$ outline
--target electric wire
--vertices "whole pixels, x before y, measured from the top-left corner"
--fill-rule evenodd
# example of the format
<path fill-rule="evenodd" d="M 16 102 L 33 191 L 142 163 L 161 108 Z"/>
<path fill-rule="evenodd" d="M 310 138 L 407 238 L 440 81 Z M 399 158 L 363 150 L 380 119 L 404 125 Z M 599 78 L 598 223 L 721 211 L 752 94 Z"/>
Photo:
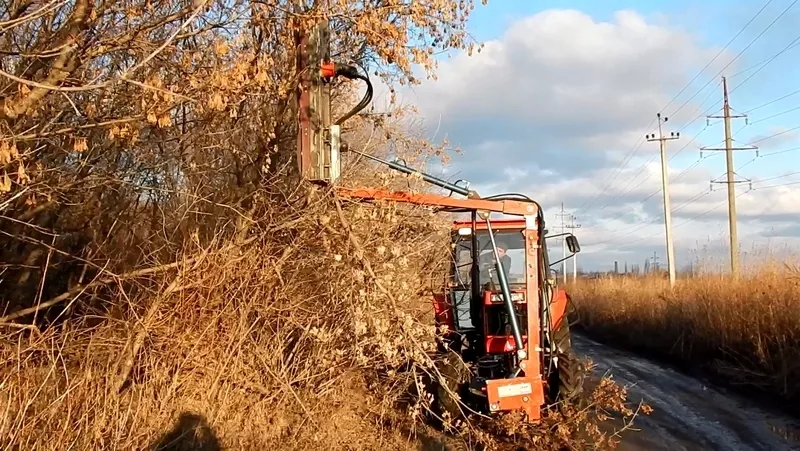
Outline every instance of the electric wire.
<path fill-rule="evenodd" d="M 676 96 L 661 109 L 661 113 L 667 108 L 717 59 L 772 2 L 772 0 L 768 0 L 717 54 L 686 84 Z M 591 200 L 588 205 L 586 201 L 573 212 L 575 213 L 587 209 L 608 190 L 615 179 L 617 172 L 621 173 L 620 168 L 632 158 L 632 153 L 638 150 L 644 142 L 641 137 L 625 158 L 609 177 L 611 180 L 603 189 L 600 193 Z M 716 74 L 718 75 L 737 59 L 779 19 L 799 0 L 795 0 L 789 7 L 752 41 L 732 60 L 721 70 Z M 671 114 L 673 115 L 679 111 L 684 107 L 698 94 L 704 90 L 713 80 L 713 78 L 680 107 Z M 653 125 L 652 121 L 647 127 L 648 129 Z"/>
<path fill-rule="evenodd" d="M 673 225 L 673 230 L 689 223 L 698 219 L 699 218 L 711 213 L 726 205 L 727 200 L 714 207 L 684 221 L 674 226 Z M 646 236 L 638 238 L 634 240 L 628 241 L 616 247 L 618 248 L 623 248 L 628 247 L 633 244 L 655 237 L 664 233 L 665 232 L 661 231 L 656 233 Z M 750 191 L 746 191 L 737 195 L 735 198 L 736 199 L 748 193 Z"/>
<path fill-rule="evenodd" d="M 653 177 L 654 173 L 651 172 L 645 179 L 643 179 L 636 185 L 629 190 L 614 197 L 602 208 L 598 212 L 602 211 L 603 209 L 620 196 L 624 196 L 632 192 L 638 188 Z M 690 171 L 696 167 L 704 160 L 709 157 L 701 158 L 690 166 L 685 169 L 670 181 L 672 183 L 678 181 Z M 699 132 L 678 151 L 669 158 L 668 162 L 674 158 L 682 151 L 698 138 L 707 128 L 707 126 Z M 654 196 L 662 192 L 661 187 L 638 202 L 645 202 Z M 659 155 L 657 152 L 645 165 L 652 163 Z M 622 213 L 610 219 L 612 220 L 622 216 Z M 629 183 L 629 184 L 637 178 L 635 176 Z"/>
<path fill-rule="evenodd" d="M 756 143 L 761 142 L 762 142 L 769 139 L 789 133 L 795 130 L 800 129 L 800 126 L 795 126 L 795 127 L 788 129 L 782 131 L 765 137 L 760 138 L 754 141 L 751 141 L 747 144 L 752 145 Z"/>
<path fill-rule="evenodd" d="M 795 175 L 800 174 L 800 170 L 799 172 L 794 172 L 787 174 L 779 176 L 769 177 L 771 178 L 761 179 L 756 182 L 755 180 L 753 183 L 762 183 L 762 182 L 775 180 L 788 177 Z"/>
<path fill-rule="evenodd" d="M 800 93 L 800 89 L 792 92 L 775 99 L 771 100 L 767 102 L 745 111 L 746 114 L 752 113 L 752 112 L 780 101 Z"/>
<path fill-rule="evenodd" d="M 671 115 L 673 116 L 684 107 L 698 94 L 726 69 L 743 55 L 746 50 L 747 50 L 771 28 L 782 17 L 800 0 L 795 0 L 787 7 L 765 28 L 743 49 L 727 64 L 721 69 L 696 93 L 685 102 L 676 110 Z M 763 8 L 755 15 L 757 16 L 763 9 Z"/>
<path fill-rule="evenodd" d="M 780 184 L 771 185 L 759 187 L 754 187 L 753 190 L 759 190 L 772 188 L 779 187 L 795 185 L 800 184 L 800 181 L 794 181 L 796 182 L 791 182 Z"/>
<path fill-rule="evenodd" d="M 749 125 L 753 125 L 771 119 L 784 115 L 797 110 L 800 109 L 800 106 L 798 106 L 772 115 L 749 123 Z"/>
<path fill-rule="evenodd" d="M 591 244 L 594 245 L 609 243 L 621 238 L 628 236 L 633 233 L 659 223 L 664 220 L 664 215 L 662 212 L 661 214 L 646 224 L 643 225 L 639 224 L 634 224 L 626 228 L 621 229 L 617 229 L 617 231 L 629 230 L 630 228 L 638 226 L 637 228 L 626 233 L 598 242 Z M 681 210 L 690 204 L 695 202 L 710 192 L 706 188 L 704 190 L 696 194 L 686 201 L 670 211 L 674 213 Z"/>
<path fill-rule="evenodd" d="M 761 8 L 728 42 L 706 65 L 706 66 L 697 73 L 681 90 L 670 102 L 661 109 L 661 113 L 668 107 L 705 71 L 743 32 L 772 2 L 772 0 L 768 0 Z"/>
<path fill-rule="evenodd" d="M 628 230 L 638 225 L 636 229 L 630 231 L 599 242 L 591 243 L 591 245 L 599 245 L 613 242 L 622 238 L 629 236 L 638 231 L 663 222 L 664 214 L 662 213 L 645 225 L 635 224 L 615 231 L 619 232 Z M 671 213 L 675 213 L 695 202 L 711 192 L 708 190 L 703 190 L 695 195 L 672 210 Z M 751 191 L 759 190 L 778 187 L 789 186 L 800 184 L 800 181 L 790 182 L 765 186 L 752 186 L 746 191 L 737 195 L 737 198 Z M 780 179 L 800 174 L 800 170 L 791 173 L 759 180 L 751 183 L 756 184 Z M 690 218 L 682 223 L 672 227 L 674 229 L 682 225 L 705 215 L 723 206 L 719 205 L 697 216 Z M 638 238 L 632 241 L 626 241 L 622 247 L 662 234 L 661 231 L 652 235 Z M 798 150 L 800 147 L 786 150 Z M 785 151 L 779 151 L 772 154 L 781 153 Z M 614 220 L 613 218 L 606 221 Z"/>
<path fill-rule="evenodd" d="M 772 57 L 768 57 L 761 61 L 752 65 L 747 68 L 728 76 L 729 80 L 740 75 L 756 68 L 763 64 L 764 64 L 772 59 Z M 785 50 L 790 50 L 795 47 L 800 46 L 800 42 L 798 42 Z"/>
<path fill-rule="evenodd" d="M 643 145 L 647 141 L 643 134 L 629 151 L 617 167 L 613 170 L 611 175 L 608 176 L 609 182 L 600 193 L 588 202 L 586 201 L 573 212 L 574 214 L 586 208 L 587 209 L 598 199 L 603 195 L 614 182 L 616 179 L 615 174 L 620 173 L 623 167 Z M 655 117 L 646 128 L 652 131 L 653 123 L 657 121 Z"/>
<path fill-rule="evenodd" d="M 622 168 L 632 160 L 633 156 L 645 142 L 640 138 L 623 160 L 609 176 L 612 180 L 606 184 L 603 190 L 589 202 L 585 201 L 576 211 L 589 209 L 615 182 L 615 176 L 622 173 Z M 735 87 L 731 93 L 746 83 L 778 57 L 787 51 L 799 45 L 800 36 L 774 55 L 745 70 L 737 72 L 733 75 L 740 75 L 757 67 L 758 69 Z M 650 179 L 655 173 L 650 174 L 630 189 L 626 190 L 658 156 L 658 154 L 644 163 L 636 173 L 620 191 L 617 195 L 601 206 L 599 212 L 604 209 L 619 197 L 624 196 L 633 191 Z M 661 110 L 662 112 L 668 108 L 723 52 L 764 10 L 772 1 L 768 1 L 750 20 L 702 70 Z M 753 39 L 724 67 L 714 77 L 720 74 L 744 54 L 748 49 L 780 20 L 799 0 L 795 0 L 787 7 Z M 713 77 L 685 102 L 672 112 L 672 116 L 681 110 L 708 86 L 713 82 Z M 709 190 L 704 190 L 691 198 L 672 211 L 675 212 L 696 201 L 710 192 Z M 669 162 L 683 151 L 703 133 L 709 126 L 708 121 L 706 126 L 685 145 L 669 158 Z M 749 111 L 754 111 L 799 93 L 800 89 L 791 93 L 751 109 Z M 683 131 L 709 112 L 716 104 L 716 103 L 681 127 L 679 131 Z M 689 172 L 708 157 L 702 157 L 693 164 L 685 169 L 672 180 L 676 181 Z M 750 142 L 752 144 L 785 134 L 800 128 L 799 126 Z M 724 203 L 682 223 L 677 226 L 678 227 L 707 214 L 721 207 Z M 757 123 L 800 109 L 797 107 L 757 121 Z M 714 93 L 713 89 L 695 110 L 699 110 Z M 773 155 L 799 149 L 800 147 L 774 152 L 766 155 Z M 647 201 L 663 190 L 660 189 L 645 198 L 642 202 Z M 663 219 L 663 212 L 659 218 L 639 229 L 649 226 Z M 601 244 L 613 241 L 617 238 L 612 238 L 595 244 Z M 773 186 L 786 186 L 794 183 L 782 184 Z M 745 164 L 746 165 L 756 160 L 758 156 Z M 641 241 L 650 237 L 644 237 L 635 241 Z M 740 197 L 747 192 L 735 196 Z M 776 178 L 765 179 L 770 181 Z M 652 236 L 664 233 L 660 232 Z"/>
<path fill-rule="evenodd" d="M 736 84 L 736 85 L 729 93 L 730 95 L 750 80 L 768 65 L 778 57 L 790 49 L 794 47 L 800 40 L 800 36 L 798 36 L 789 44 L 777 53 L 763 63 L 763 65 L 757 70 L 751 74 L 741 82 Z"/>
<path fill-rule="evenodd" d="M 598 212 L 603 210 L 617 199 L 628 194 L 643 184 L 648 180 L 652 178 L 653 173 L 650 174 L 638 184 L 629 190 L 625 191 L 628 186 L 641 175 L 644 171 L 660 154 L 657 152 L 648 160 L 642 164 L 637 172 L 633 177 L 620 191 L 622 191 L 604 203 Z M 710 126 L 707 123 L 706 126 L 676 152 L 668 158 L 668 163 L 676 157 L 688 147 L 693 142 Z M 695 122 L 706 114 L 715 105 L 713 105 L 681 128 L 679 132 L 683 131 L 687 126 Z M 714 92 L 713 89 L 695 110 L 696 113 L 708 100 Z M 715 87 L 715 88 L 722 84 L 720 80 Z M 658 193 L 657 191 L 655 194 L 648 196 L 645 200 Z M 678 176 L 684 175 L 685 171 Z M 597 198 L 601 197 L 598 194 Z"/>

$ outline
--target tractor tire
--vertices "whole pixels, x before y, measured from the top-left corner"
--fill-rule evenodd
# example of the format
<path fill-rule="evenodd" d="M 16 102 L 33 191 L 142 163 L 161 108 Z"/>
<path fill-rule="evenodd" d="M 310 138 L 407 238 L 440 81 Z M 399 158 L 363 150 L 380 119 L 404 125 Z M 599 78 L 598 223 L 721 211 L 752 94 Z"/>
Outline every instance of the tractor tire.
<path fill-rule="evenodd" d="M 469 369 L 465 364 L 457 353 L 450 351 L 442 356 L 436 363 L 437 370 L 441 373 L 443 381 L 436 377 L 433 378 L 433 413 L 438 417 L 437 422 L 441 421 L 447 413 L 452 423 L 458 420 L 463 420 L 465 417 L 464 409 L 459 399 L 453 396 L 454 393 L 460 397 L 463 393 L 463 387 L 469 382 Z"/>
<path fill-rule="evenodd" d="M 583 391 L 585 368 L 581 360 L 572 348 L 571 335 L 569 328 L 569 322 L 564 318 L 556 329 L 551 333 L 556 346 L 557 364 L 557 371 L 552 372 L 549 383 L 550 402 L 566 401 L 571 400 L 581 395 Z"/>

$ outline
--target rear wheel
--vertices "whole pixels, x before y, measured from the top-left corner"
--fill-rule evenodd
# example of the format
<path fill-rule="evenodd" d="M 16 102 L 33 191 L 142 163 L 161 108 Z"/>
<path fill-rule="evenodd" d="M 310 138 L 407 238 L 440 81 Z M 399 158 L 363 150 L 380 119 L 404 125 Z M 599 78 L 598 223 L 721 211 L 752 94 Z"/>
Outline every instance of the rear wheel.
<path fill-rule="evenodd" d="M 469 369 L 457 353 L 450 351 L 441 356 L 443 357 L 436 362 L 437 369 L 441 375 L 441 379 L 435 376 L 433 382 L 433 412 L 440 420 L 447 416 L 451 422 L 464 419 L 463 407 L 459 400 L 463 393 L 463 389 L 469 381 Z"/>
<path fill-rule="evenodd" d="M 572 347 L 571 336 L 569 328 L 569 323 L 565 315 L 556 329 L 552 331 L 552 338 L 555 344 L 557 360 L 556 361 L 556 369 L 551 374 L 548 382 L 550 398 L 551 402 L 570 400 L 580 395 L 583 391 L 584 373 L 585 369 L 583 363 L 579 358 Z"/>

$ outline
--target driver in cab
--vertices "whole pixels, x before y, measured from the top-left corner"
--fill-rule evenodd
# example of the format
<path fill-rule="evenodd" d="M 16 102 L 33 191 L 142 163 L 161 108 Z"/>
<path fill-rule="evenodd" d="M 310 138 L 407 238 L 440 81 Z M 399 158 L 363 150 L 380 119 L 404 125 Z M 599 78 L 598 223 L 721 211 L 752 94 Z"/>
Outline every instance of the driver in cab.
<path fill-rule="evenodd" d="M 496 260 L 493 252 L 490 247 L 489 251 L 481 256 L 481 272 L 480 277 L 481 283 L 491 282 L 499 285 L 499 276 L 497 275 Z M 496 239 L 495 241 L 497 249 L 497 253 L 500 259 L 506 277 L 508 277 L 511 266 L 511 260 L 509 255 L 507 255 L 508 246 L 504 241 Z"/>

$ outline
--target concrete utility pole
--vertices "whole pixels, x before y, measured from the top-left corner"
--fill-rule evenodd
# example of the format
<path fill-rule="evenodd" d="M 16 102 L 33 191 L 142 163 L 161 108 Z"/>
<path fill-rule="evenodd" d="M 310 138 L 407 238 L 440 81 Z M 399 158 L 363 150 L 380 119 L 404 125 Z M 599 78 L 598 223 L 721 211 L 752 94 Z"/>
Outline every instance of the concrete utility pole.
<path fill-rule="evenodd" d="M 703 147 L 702 150 L 726 151 L 726 181 L 720 181 L 712 180 L 711 183 L 723 183 L 727 185 L 729 216 L 730 256 L 731 271 L 734 276 L 738 276 L 739 270 L 739 256 L 737 222 L 735 198 L 735 183 L 752 182 L 749 180 L 735 180 L 735 173 L 733 165 L 733 151 L 740 150 L 757 150 L 756 146 L 736 147 L 733 146 L 733 140 L 731 136 L 731 127 L 730 122 L 731 118 L 745 118 L 746 122 L 748 117 L 744 114 L 736 115 L 731 115 L 731 111 L 728 98 L 727 82 L 726 77 L 722 76 L 723 92 L 723 116 L 713 115 L 707 116 L 707 118 L 724 118 L 725 148 L 711 148 Z"/>
<path fill-rule="evenodd" d="M 655 134 L 647 135 L 646 137 L 648 141 L 659 141 L 660 149 L 662 176 L 662 185 L 666 235 L 667 257 L 668 263 L 670 287 L 674 287 L 676 279 L 674 254 L 671 219 L 671 211 L 669 191 L 668 172 L 666 153 L 666 142 L 669 140 L 675 140 L 680 138 L 680 132 L 670 132 L 670 136 L 667 137 L 663 135 L 662 127 L 662 123 L 668 121 L 667 117 L 662 118 L 660 113 L 657 113 L 658 123 L 658 137 L 656 138 Z"/>
<path fill-rule="evenodd" d="M 564 226 L 572 231 L 582 226 L 579 224 L 575 224 L 576 217 L 572 214 L 567 215 L 570 219 L 570 223 L 571 224 Z M 573 282 L 576 282 L 577 278 L 577 258 L 578 254 L 573 255 Z"/>

